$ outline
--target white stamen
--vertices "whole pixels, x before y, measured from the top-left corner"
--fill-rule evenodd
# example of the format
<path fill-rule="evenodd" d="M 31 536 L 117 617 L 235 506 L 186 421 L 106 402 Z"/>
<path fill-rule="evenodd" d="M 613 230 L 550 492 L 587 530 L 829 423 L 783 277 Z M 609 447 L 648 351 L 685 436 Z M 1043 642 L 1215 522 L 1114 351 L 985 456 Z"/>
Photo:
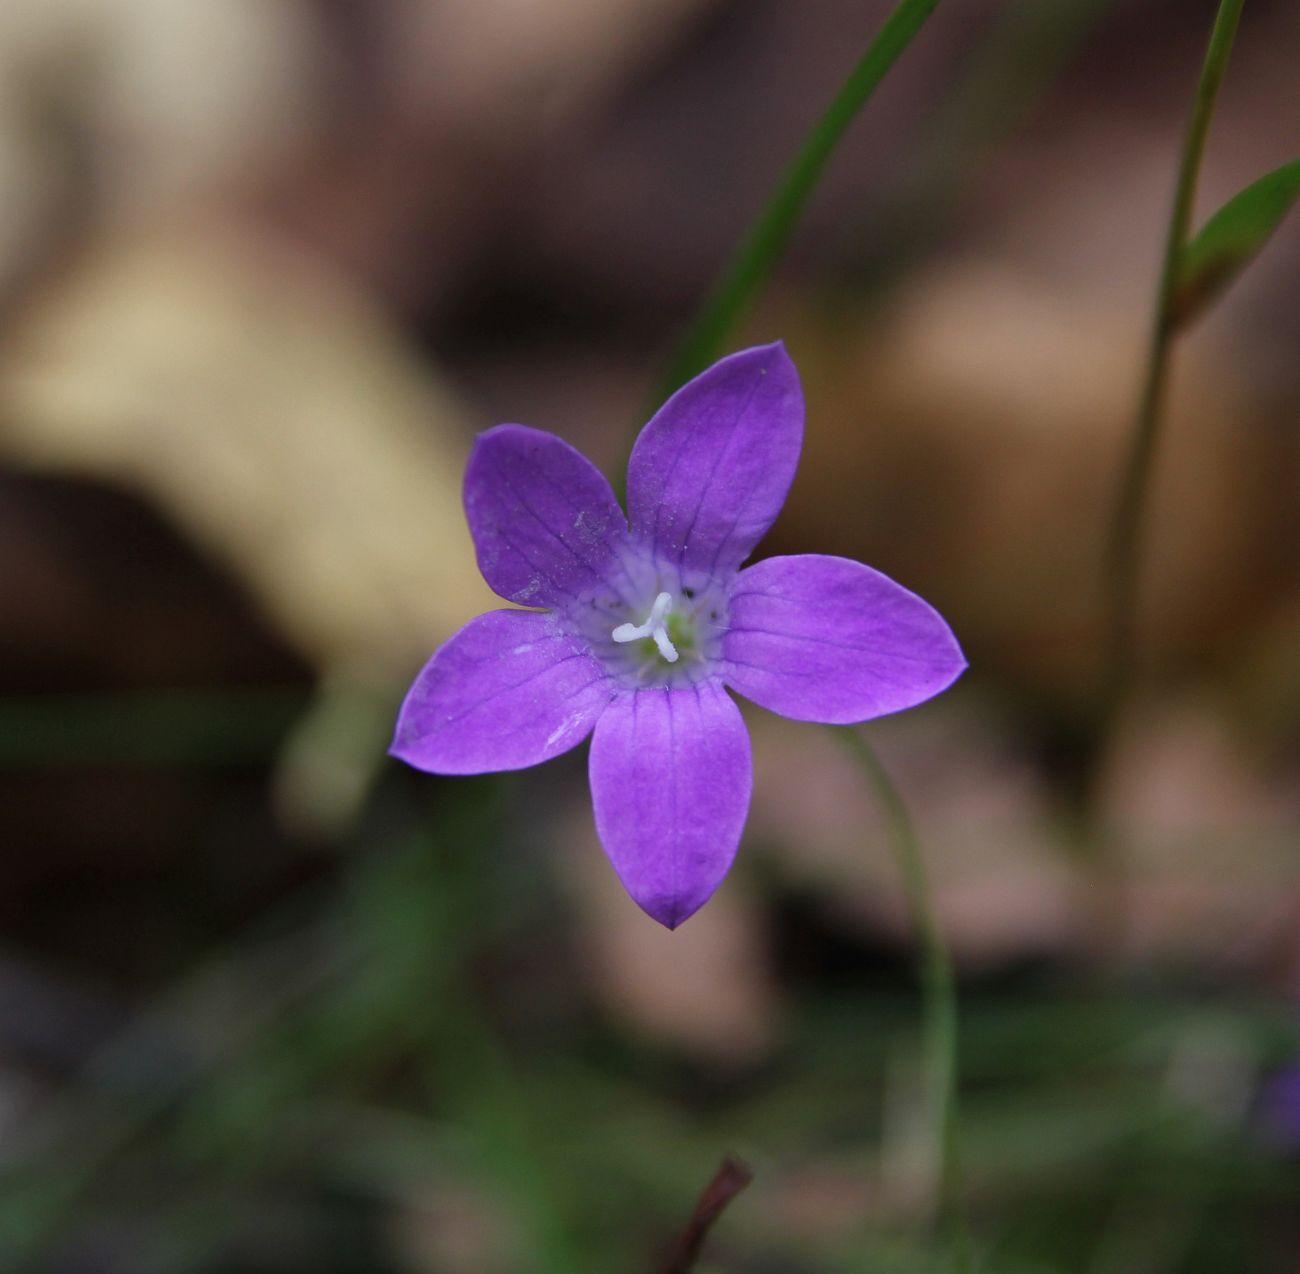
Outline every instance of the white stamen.
<path fill-rule="evenodd" d="M 661 626 L 655 628 L 652 634 L 656 645 L 660 653 L 667 662 L 676 662 L 678 654 L 669 637 L 665 627 Z"/>
<path fill-rule="evenodd" d="M 666 617 L 672 606 L 672 596 L 667 592 L 660 592 L 655 599 L 648 619 L 641 625 L 626 623 L 620 625 L 613 630 L 611 636 L 615 642 L 626 643 L 651 637 L 663 658 L 670 663 L 678 660 L 678 654 L 669 637 L 666 625 Z"/>

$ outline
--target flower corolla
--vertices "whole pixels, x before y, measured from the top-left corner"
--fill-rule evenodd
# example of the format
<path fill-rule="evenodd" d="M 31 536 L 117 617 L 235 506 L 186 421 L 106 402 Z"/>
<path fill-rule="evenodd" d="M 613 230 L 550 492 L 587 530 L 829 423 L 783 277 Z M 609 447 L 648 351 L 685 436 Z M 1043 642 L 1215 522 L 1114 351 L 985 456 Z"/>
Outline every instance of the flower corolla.
<path fill-rule="evenodd" d="M 583 455 L 552 434 L 512 423 L 480 435 L 467 466 L 463 499 L 482 575 L 498 596 L 527 609 L 502 609 L 477 617 L 447 641 L 418 675 L 400 710 L 392 753 L 419 769 L 441 774 L 470 774 L 530 767 L 572 749 L 591 735 L 589 775 L 598 835 L 623 885 L 644 912 L 673 929 L 710 898 L 734 860 L 753 791 L 748 732 L 729 690 L 787 718 L 834 724 L 856 723 L 914 706 L 948 687 L 967 666 L 951 630 L 931 605 L 874 569 L 839 556 L 776 556 L 741 569 L 785 502 L 801 450 L 805 406 L 795 367 L 780 343 L 733 353 L 674 393 L 643 429 L 629 459 L 626 518 L 606 480 Z"/>

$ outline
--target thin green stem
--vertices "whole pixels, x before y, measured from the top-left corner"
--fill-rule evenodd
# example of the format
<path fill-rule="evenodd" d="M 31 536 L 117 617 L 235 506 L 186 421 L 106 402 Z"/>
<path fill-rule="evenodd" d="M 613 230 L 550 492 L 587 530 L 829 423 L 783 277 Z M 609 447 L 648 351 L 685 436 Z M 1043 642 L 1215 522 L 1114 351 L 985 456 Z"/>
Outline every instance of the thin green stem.
<path fill-rule="evenodd" d="M 783 254 L 795 226 L 830 157 L 846 130 L 940 0 L 900 0 L 811 131 L 755 224 L 748 233 L 685 336 L 669 368 L 660 400 L 717 358 L 726 339 Z"/>
<path fill-rule="evenodd" d="M 1108 550 L 1107 573 L 1108 613 L 1105 674 L 1102 703 L 1105 719 L 1109 719 L 1126 691 L 1132 668 L 1138 581 L 1146 507 L 1167 384 L 1169 356 L 1175 325 L 1174 305 L 1182 257 L 1188 241 L 1196 187 L 1210 122 L 1245 0 L 1220 0 L 1185 135 L 1167 231 L 1143 383 L 1135 425 L 1117 499 Z"/>
<path fill-rule="evenodd" d="M 859 729 L 834 728 L 834 732 L 854 754 L 885 811 L 905 893 L 911 924 L 920 946 L 920 974 L 923 996 L 923 1045 L 938 1158 L 936 1212 L 947 1241 L 948 1267 L 955 1274 L 964 1274 L 972 1265 L 961 1200 L 961 1171 L 958 1140 L 958 1022 L 956 992 L 951 962 L 935 913 L 923 853 L 910 814 L 896 786 Z"/>

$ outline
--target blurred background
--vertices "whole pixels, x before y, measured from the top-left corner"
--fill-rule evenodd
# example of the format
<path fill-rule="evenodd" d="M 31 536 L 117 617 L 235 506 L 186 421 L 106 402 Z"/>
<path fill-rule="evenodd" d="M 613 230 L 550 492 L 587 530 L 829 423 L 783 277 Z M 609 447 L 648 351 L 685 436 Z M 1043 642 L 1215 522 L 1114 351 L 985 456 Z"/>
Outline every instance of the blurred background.
<path fill-rule="evenodd" d="M 672 1244 L 725 1152 L 740 1153 L 757 1177 L 715 1229 L 699 1269 L 717 1274 L 844 1274 L 928 1269 L 935 1171 L 920 1067 L 914 945 L 882 816 L 829 732 L 748 712 L 757 753 L 755 805 L 736 868 L 708 907 L 676 934 L 658 929 L 624 896 L 593 837 L 582 750 L 541 770 L 498 779 L 435 780 L 385 758 L 395 703 L 433 647 L 493 600 L 478 577 L 458 501 L 473 433 L 505 419 L 554 430 L 615 470 L 704 291 L 889 6 L 869 0 L 3 0 L 0 40 L 0 1270 L 58 1273 L 670 1274 Z M 1300 1269 L 1300 218 L 1292 218 L 1225 300 L 1180 344 L 1144 567 L 1139 686 L 1112 732 L 1097 720 L 1103 532 L 1133 411 L 1179 139 L 1215 7 L 1211 0 L 954 0 L 940 7 L 846 139 L 775 282 L 732 346 L 784 338 L 806 383 L 809 440 L 790 503 L 761 552 L 826 551 L 862 558 L 924 595 L 953 623 L 973 666 L 954 692 L 867 732 L 915 810 L 960 979 L 966 1202 L 983 1269 L 1009 1274 L 1159 1274 Z M 1199 215 L 1300 151 L 1300 9 L 1288 0 L 1251 0 L 1210 134 Z"/>

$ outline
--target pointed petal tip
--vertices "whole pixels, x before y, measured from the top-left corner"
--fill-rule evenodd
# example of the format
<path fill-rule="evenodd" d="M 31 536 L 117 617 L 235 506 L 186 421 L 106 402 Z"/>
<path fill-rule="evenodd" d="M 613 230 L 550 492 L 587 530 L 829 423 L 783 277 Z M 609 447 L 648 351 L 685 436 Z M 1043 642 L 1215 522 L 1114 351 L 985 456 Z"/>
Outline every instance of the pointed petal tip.
<path fill-rule="evenodd" d="M 950 659 L 946 672 L 948 678 L 935 690 L 936 694 L 948 689 L 958 681 L 971 666 L 955 634 L 945 620 L 935 612 L 946 631 L 951 648 Z"/>
<path fill-rule="evenodd" d="M 418 746 L 411 742 L 402 740 L 402 723 L 399 717 L 396 733 L 386 752 L 387 756 L 412 768 L 431 774 L 442 773 L 439 769 L 434 768 L 420 758 Z"/>
<path fill-rule="evenodd" d="M 494 435 L 498 435 L 503 431 L 511 428 L 510 424 L 497 424 L 487 429 L 478 431 L 472 438 L 470 456 L 471 463 L 476 455 L 486 443 L 490 442 Z M 522 428 L 524 426 L 516 426 Z"/>
<path fill-rule="evenodd" d="M 554 436 L 545 431 L 521 424 L 507 422 L 497 424 L 475 434 L 472 440 L 469 456 L 467 460 L 464 483 L 468 484 L 472 470 L 483 463 L 484 459 L 497 449 L 534 441 L 544 444 Z"/>
<path fill-rule="evenodd" d="M 513 434 L 528 436 L 534 436 L 545 439 L 552 436 L 547 431 L 538 429 L 532 426 L 511 422 L 503 422 L 477 432 L 474 437 L 473 444 L 475 448 Z"/>
<path fill-rule="evenodd" d="M 644 900 L 634 898 L 637 906 L 651 918 L 671 932 L 676 930 L 685 922 L 701 910 L 708 897 L 697 901 L 682 897 L 674 898 L 661 897 Z"/>
<path fill-rule="evenodd" d="M 719 375 L 754 366 L 760 374 L 766 374 L 770 370 L 778 370 L 784 375 L 788 375 L 797 382 L 799 373 L 782 338 L 768 343 L 744 347 L 723 355 L 686 382 L 683 388 L 697 383 L 707 385 Z"/>
<path fill-rule="evenodd" d="M 752 361 L 779 365 L 782 369 L 797 374 L 795 366 L 783 339 L 778 339 L 768 343 L 744 348 L 724 357 L 718 362 L 741 362 Z"/>
<path fill-rule="evenodd" d="M 413 755 L 414 750 L 409 740 L 404 737 L 407 733 L 407 717 L 412 691 L 409 689 L 399 708 L 394 727 L 393 736 L 386 751 L 388 757 L 418 769 L 427 770 Z"/>

